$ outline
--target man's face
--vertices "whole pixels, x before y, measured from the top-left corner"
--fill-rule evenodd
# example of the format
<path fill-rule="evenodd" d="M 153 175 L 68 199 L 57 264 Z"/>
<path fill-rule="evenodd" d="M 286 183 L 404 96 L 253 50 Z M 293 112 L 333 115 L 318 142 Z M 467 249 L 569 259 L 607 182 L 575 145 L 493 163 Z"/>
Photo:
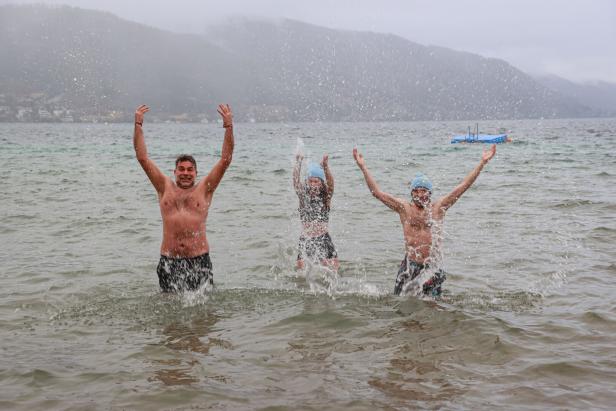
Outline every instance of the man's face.
<path fill-rule="evenodd" d="M 307 181 L 308 190 L 311 196 L 312 195 L 316 195 L 320 194 L 323 184 L 323 183 L 320 178 L 316 177 L 309 177 Z"/>
<path fill-rule="evenodd" d="M 416 188 L 411 191 L 411 195 L 414 202 L 414 203 L 423 208 L 427 206 L 430 202 L 431 197 L 431 193 L 429 190 L 419 187 L 421 188 Z"/>
<path fill-rule="evenodd" d="M 176 185 L 181 188 L 186 189 L 190 188 L 194 185 L 197 173 L 196 169 L 192 162 L 188 161 L 180 161 L 177 165 L 174 171 L 174 174 L 176 178 Z"/>

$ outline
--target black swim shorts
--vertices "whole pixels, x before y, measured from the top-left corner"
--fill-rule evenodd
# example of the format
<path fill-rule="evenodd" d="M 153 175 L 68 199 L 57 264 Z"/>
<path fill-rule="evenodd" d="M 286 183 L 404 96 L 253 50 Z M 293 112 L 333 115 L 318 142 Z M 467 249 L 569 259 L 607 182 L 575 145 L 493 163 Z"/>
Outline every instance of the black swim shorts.
<path fill-rule="evenodd" d="M 163 292 L 178 292 L 190 290 L 193 291 L 199 289 L 205 285 L 212 286 L 213 282 L 212 264 L 208 253 L 196 257 L 182 258 L 172 258 L 161 255 L 157 269 L 159 284 Z"/>
<path fill-rule="evenodd" d="M 396 280 L 394 291 L 394 295 L 400 295 L 404 289 L 406 284 L 416 278 L 423 271 L 430 267 L 427 265 L 421 264 L 414 261 L 405 256 L 401 263 Z M 442 291 L 441 288 L 442 283 L 445 281 L 446 277 L 445 273 L 440 269 L 435 272 L 433 276 L 422 285 L 422 290 L 424 295 L 433 296 L 440 296 Z"/>
<path fill-rule="evenodd" d="M 337 258 L 337 253 L 329 233 L 326 233 L 317 237 L 310 237 L 300 236 L 299 243 L 299 247 L 298 260 L 307 258 L 330 259 Z"/>

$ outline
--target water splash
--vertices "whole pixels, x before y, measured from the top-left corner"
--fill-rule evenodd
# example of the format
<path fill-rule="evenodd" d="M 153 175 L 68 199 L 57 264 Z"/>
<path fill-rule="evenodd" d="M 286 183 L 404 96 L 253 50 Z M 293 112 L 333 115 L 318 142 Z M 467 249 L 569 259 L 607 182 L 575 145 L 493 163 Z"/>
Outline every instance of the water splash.
<path fill-rule="evenodd" d="M 299 155 L 300 156 L 304 156 L 305 152 L 305 145 L 303 141 L 300 137 L 297 138 L 296 147 L 294 153 L 294 158 Z"/>
<path fill-rule="evenodd" d="M 306 280 L 308 284 L 310 291 L 314 293 L 325 293 L 330 297 L 335 298 L 335 292 L 338 286 L 340 278 L 337 271 L 322 265 L 317 261 L 313 261 L 309 259 L 304 260 L 305 267 L 303 271 Z"/>
<path fill-rule="evenodd" d="M 548 296 L 554 293 L 561 288 L 567 283 L 567 274 L 566 270 L 562 269 L 549 274 L 548 276 L 539 280 L 535 281 L 535 283 L 529 287 L 529 292 L 540 295 L 544 297 Z"/>
<path fill-rule="evenodd" d="M 210 295 L 214 290 L 214 286 L 208 282 L 204 282 L 197 290 L 188 290 L 183 292 L 179 294 L 182 305 L 183 308 L 193 307 L 206 304 L 210 299 Z"/>

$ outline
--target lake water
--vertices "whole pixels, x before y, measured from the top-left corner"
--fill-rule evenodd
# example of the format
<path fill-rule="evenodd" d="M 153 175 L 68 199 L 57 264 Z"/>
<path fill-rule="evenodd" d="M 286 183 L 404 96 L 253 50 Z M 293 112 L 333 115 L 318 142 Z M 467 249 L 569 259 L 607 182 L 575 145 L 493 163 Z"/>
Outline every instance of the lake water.
<path fill-rule="evenodd" d="M 274 409 L 278 410 L 471 409 L 612 409 L 616 401 L 616 184 L 616 119 L 575 120 L 483 122 L 482 131 L 508 130 L 515 142 L 498 146 L 496 156 L 445 218 L 444 267 L 448 277 L 441 300 L 392 296 L 394 281 L 404 250 L 399 217 L 371 196 L 352 157 L 352 148 L 358 145 L 381 189 L 399 197 L 409 197 L 407 182 L 420 170 L 433 179 L 436 197 L 448 193 L 479 162 L 483 145 L 449 145 L 450 135 L 467 130 L 466 122 L 238 124 L 233 162 L 216 193 L 207 223 L 216 288 L 212 294 L 161 295 L 155 271 L 159 256 L 161 224 L 156 195 L 134 156 L 131 125 L 39 124 L 0 124 L 0 280 L 0 408 L 20 410 L 82 409 Z M 326 152 L 336 183 L 329 228 L 342 263 L 338 279 L 315 267 L 304 273 L 293 270 L 300 228 L 296 197 L 290 182 L 295 152 L 302 143 L 307 157 L 318 161 Z M 170 175 L 176 155 L 185 152 L 195 155 L 203 175 L 219 157 L 224 129 L 216 125 L 148 124 L 144 125 L 149 154 Z"/>

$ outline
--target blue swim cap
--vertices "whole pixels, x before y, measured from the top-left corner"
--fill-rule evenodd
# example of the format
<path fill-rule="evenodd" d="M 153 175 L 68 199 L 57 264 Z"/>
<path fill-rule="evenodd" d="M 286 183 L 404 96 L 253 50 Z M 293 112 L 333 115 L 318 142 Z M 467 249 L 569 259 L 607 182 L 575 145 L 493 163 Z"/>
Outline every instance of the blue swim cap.
<path fill-rule="evenodd" d="M 308 169 L 307 178 L 316 177 L 320 179 L 324 182 L 325 182 L 325 176 L 323 168 L 317 163 L 310 163 L 308 167 Z"/>
<path fill-rule="evenodd" d="M 411 190 L 413 190 L 417 188 L 424 188 L 431 192 L 432 192 L 432 184 L 430 180 L 422 173 L 417 173 L 415 177 L 410 183 Z"/>

